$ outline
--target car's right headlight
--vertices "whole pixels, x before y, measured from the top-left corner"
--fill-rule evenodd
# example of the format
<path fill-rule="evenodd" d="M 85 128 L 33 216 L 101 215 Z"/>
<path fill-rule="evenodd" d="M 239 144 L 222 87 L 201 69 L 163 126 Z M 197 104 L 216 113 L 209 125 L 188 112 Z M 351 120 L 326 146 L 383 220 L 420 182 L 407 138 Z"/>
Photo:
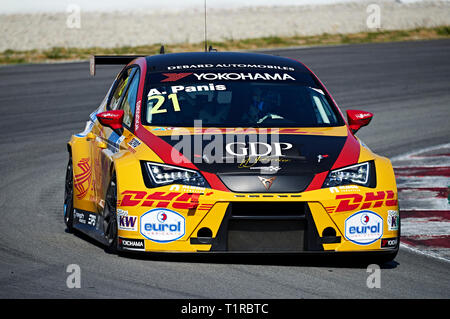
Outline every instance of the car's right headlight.
<path fill-rule="evenodd" d="M 323 185 L 323 188 L 354 184 L 363 186 L 370 187 L 372 182 L 372 174 L 374 174 L 373 163 L 369 162 L 366 162 L 330 171 Z"/>

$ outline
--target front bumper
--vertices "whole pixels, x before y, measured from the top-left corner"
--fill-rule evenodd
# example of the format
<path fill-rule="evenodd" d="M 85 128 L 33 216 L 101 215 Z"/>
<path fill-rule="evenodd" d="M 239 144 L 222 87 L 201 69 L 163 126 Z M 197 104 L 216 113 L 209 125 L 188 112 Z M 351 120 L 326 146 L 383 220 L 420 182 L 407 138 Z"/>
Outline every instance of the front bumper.
<path fill-rule="evenodd" d="M 119 249 L 136 251 L 159 252 L 274 253 L 318 253 L 341 252 L 393 252 L 399 249 L 399 218 L 396 190 L 377 190 L 361 187 L 334 189 L 324 189 L 298 194 L 240 194 L 210 190 L 205 190 L 200 193 L 176 193 L 168 187 L 157 191 L 139 192 L 123 191 L 119 199 L 119 209 L 131 217 L 136 215 L 136 226 L 134 230 L 119 228 L 119 237 L 125 240 L 135 240 L 140 242 L 132 245 L 121 245 L 119 239 Z M 149 221 L 143 216 L 159 209 L 181 216 L 184 224 L 183 234 L 173 241 L 168 228 L 162 229 L 154 219 L 154 233 L 166 230 L 167 234 L 159 233 L 157 240 L 144 230 Z M 348 222 L 360 218 L 364 211 L 380 217 L 375 234 L 357 235 L 371 240 L 357 239 L 352 233 Z M 363 224 L 356 230 L 369 229 L 370 224 L 364 229 Z"/>

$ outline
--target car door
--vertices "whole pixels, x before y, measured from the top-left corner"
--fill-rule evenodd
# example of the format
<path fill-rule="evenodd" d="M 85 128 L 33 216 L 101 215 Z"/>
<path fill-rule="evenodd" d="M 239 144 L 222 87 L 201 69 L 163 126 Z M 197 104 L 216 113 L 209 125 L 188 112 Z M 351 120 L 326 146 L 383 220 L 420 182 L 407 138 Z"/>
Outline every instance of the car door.
<path fill-rule="evenodd" d="M 122 134 L 118 134 L 118 132 L 98 124 L 98 132 L 96 142 L 92 144 L 92 156 L 94 160 L 94 166 L 93 170 L 94 180 L 93 184 L 95 192 L 97 211 L 102 212 L 105 204 L 104 200 L 111 176 L 110 171 L 113 155 L 122 150 L 127 150 L 125 139 L 130 136 L 133 125 L 135 107 L 139 81 L 140 73 L 138 66 L 130 66 L 123 70 L 118 76 L 114 87 L 110 95 L 107 103 L 106 110 L 115 110 L 124 109 L 124 114 L 123 125 L 124 129 Z"/>

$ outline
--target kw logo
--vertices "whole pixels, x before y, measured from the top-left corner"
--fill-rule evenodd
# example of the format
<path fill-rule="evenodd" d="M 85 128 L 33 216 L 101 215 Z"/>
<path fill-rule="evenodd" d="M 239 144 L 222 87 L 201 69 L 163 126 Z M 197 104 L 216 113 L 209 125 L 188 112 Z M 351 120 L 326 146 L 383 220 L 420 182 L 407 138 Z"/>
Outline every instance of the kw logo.
<path fill-rule="evenodd" d="M 119 218 L 119 228 L 125 230 L 136 230 L 136 223 L 137 217 L 135 216 L 126 216 L 120 215 Z"/>
<path fill-rule="evenodd" d="M 121 193 L 122 199 L 118 201 L 117 205 L 122 207 L 129 206 L 139 206 L 150 207 L 165 208 L 169 207 L 176 209 L 188 209 L 209 210 L 214 204 L 199 204 L 198 199 L 201 194 L 199 193 L 164 192 L 147 193 L 146 191 L 135 191 L 127 190 Z"/>
<path fill-rule="evenodd" d="M 337 206 L 333 206 L 325 207 L 328 213 L 345 212 L 350 211 L 367 209 L 380 207 L 384 205 L 387 206 L 398 206 L 398 201 L 395 197 L 395 193 L 391 190 L 386 191 L 370 192 L 364 195 L 358 194 L 350 194 L 336 195 L 336 200 L 341 200 Z"/>
<path fill-rule="evenodd" d="M 91 183 L 91 175 L 92 173 L 91 168 L 89 162 L 89 158 L 83 158 L 78 162 L 77 166 L 81 169 L 81 173 L 75 175 L 74 178 L 74 185 L 75 189 L 79 192 L 76 195 L 77 199 L 81 200 L 85 197 L 90 187 Z"/>

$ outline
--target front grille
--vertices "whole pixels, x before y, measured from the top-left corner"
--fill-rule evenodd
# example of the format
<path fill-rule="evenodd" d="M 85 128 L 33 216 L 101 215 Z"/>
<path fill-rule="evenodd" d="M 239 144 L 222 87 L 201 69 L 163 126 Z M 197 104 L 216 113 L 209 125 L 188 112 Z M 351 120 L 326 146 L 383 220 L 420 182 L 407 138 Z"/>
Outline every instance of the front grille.
<path fill-rule="evenodd" d="M 230 204 L 230 214 L 227 227 L 227 245 L 228 251 L 253 251 L 290 252 L 303 251 L 305 242 L 305 231 L 306 225 L 305 212 L 306 204 L 301 202 L 234 202 Z"/>
<path fill-rule="evenodd" d="M 240 219 L 262 219 L 271 220 L 278 219 L 282 220 L 287 219 L 295 220 L 300 219 L 304 219 L 305 217 L 306 204 L 302 202 L 230 202 L 231 210 L 231 218 Z"/>
<path fill-rule="evenodd" d="M 287 220 L 273 220 L 269 221 L 255 220 L 230 220 L 228 227 L 227 246 L 229 251 L 247 251 L 270 252 L 289 252 L 304 251 L 304 246 L 305 222 L 300 220 L 291 221 Z"/>

